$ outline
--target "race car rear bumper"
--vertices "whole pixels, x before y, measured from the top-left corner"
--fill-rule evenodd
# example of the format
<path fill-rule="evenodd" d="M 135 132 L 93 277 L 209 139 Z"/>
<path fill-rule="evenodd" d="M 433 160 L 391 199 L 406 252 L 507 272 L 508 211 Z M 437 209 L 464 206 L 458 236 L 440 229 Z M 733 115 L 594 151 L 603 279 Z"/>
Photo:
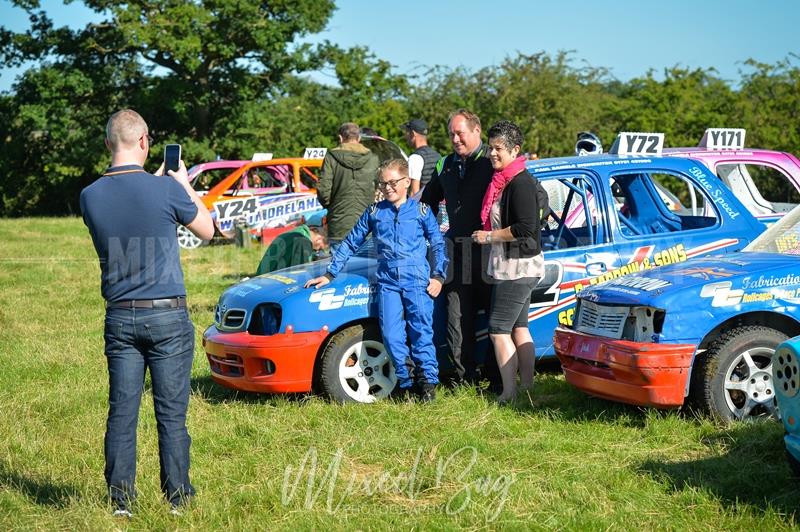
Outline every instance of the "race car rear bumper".
<path fill-rule="evenodd" d="M 253 392 L 276 393 L 307 392 L 311 390 L 314 364 L 320 346 L 329 333 L 325 330 L 313 332 L 276 334 L 268 336 L 252 335 L 246 332 L 226 333 L 221 332 L 214 326 L 210 326 L 203 335 L 203 344 L 211 369 L 212 379 L 217 383 L 236 390 Z"/>
<path fill-rule="evenodd" d="M 693 355 L 697 346 L 692 344 L 672 344 L 640 343 L 585 334 L 560 327 L 554 333 L 554 347 L 567 381 L 574 386 L 588 394 L 624 403 L 662 408 L 678 407 L 683 404 L 686 386 Z"/>

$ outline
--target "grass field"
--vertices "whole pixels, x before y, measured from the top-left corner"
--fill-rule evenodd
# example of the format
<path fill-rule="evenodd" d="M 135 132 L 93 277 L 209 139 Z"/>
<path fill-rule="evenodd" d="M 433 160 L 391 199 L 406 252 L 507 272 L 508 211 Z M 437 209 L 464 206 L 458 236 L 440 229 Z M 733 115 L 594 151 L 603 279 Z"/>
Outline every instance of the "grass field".
<path fill-rule="evenodd" d="M 106 412 L 107 376 L 102 343 L 103 306 L 99 291 L 99 270 L 89 236 L 79 218 L 0 220 L 0 529 L 56 529 L 340 529 L 703 529 L 776 530 L 797 528 L 800 505 L 800 481 L 790 478 L 783 451 L 782 428 L 778 423 L 721 426 L 680 413 L 636 409 L 586 397 L 570 388 L 556 371 L 538 376 L 533 398 L 503 409 L 467 388 L 444 391 L 434 405 L 389 402 L 368 406 L 331 404 L 321 397 L 237 394 L 214 385 L 199 340 L 212 315 L 217 296 L 226 286 L 255 269 L 261 250 L 214 246 L 182 254 L 191 312 L 198 336 L 188 424 L 193 437 L 191 477 L 199 493 L 194 505 L 181 517 L 170 516 L 158 490 L 157 443 L 151 396 L 145 394 L 139 428 L 138 503 L 132 521 L 113 519 L 104 498 L 102 445 Z"/>

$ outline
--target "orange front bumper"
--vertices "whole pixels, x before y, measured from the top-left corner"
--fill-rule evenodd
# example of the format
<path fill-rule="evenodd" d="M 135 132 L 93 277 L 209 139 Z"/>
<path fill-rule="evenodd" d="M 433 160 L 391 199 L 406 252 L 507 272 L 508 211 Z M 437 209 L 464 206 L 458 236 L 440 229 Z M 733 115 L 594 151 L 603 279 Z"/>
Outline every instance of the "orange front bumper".
<path fill-rule="evenodd" d="M 558 326 L 554 335 L 554 346 L 566 378 L 569 383 L 588 394 L 624 403 L 662 408 L 679 407 L 684 403 L 686 385 L 694 352 L 697 346 L 692 344 L 672 344 L 642 343 L 608 338 L 581 333 Z"/>
<path fill-rule="evenodd" d="M 307 392 L 311 390 L 314 365 L 320 347 L 329 333 L 327 329 L 313 332 L 276 334 L 269 336 L 255 336 L 246 332 L 222 333 L 216 327 L 210 326 L 203 335 L 203 345 L 211 368 L 212 378 L 217 383 L 237 390 L 254 392 L 273 393 Z"/>

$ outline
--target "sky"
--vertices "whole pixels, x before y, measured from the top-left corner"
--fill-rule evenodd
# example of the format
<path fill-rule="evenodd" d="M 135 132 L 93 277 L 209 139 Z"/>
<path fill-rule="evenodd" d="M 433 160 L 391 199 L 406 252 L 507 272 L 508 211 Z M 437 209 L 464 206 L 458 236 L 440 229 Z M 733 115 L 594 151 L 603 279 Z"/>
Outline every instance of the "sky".
<path fill-rule="evenodd" d="M 663 0 L 659 4 L 648 0 L 574 1 L 506 0 L 501 2 L 409 0 L 399 3 L 376 0 L 337 0 L 337 9 L 324 32 L 310 38 L 311 43 L 326 39 L 343 47 L 366 45 L 380 58 L 389 61 L 398 73 L 423 74 L 432 65 L 461 66 L 474 70 L 501 63 L 506 57 L 544 52 L 571 51 L 572 64 L 607 68 L 615 78 L 625 81 L 654 69 L 657 77 L 667 68 L 678 66 L 692 68 L 715 67 L 719 76 L 735 85 L 747 58 L 771 64 L 786 58 L 792 53 L 800 55 L 800 0 Z M 99 18 L 77 1 L 64 5 L 60 0 L 42 0 L 41 4 L 59 25 L 78 27 Z M 0 0 L 0 24 L 13 31 L 24 31 L 29 25 L 25 13 L 6 0 Z M 0 68 L 0 91 L 8 91 L 17 72 Z"/>

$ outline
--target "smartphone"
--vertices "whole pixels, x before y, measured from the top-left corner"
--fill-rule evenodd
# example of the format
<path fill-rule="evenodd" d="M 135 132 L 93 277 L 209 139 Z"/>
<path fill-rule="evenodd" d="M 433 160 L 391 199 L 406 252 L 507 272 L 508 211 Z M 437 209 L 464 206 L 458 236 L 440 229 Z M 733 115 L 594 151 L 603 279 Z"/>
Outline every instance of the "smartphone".
<path fill-rule="evenodd" d="M 177 144 L 168 144 L 165 148 L 164 155 L 165 169 L 165 173 L 170 170 L 177 172 L 180 166 L 181 154 L 181 145 Z"/>

